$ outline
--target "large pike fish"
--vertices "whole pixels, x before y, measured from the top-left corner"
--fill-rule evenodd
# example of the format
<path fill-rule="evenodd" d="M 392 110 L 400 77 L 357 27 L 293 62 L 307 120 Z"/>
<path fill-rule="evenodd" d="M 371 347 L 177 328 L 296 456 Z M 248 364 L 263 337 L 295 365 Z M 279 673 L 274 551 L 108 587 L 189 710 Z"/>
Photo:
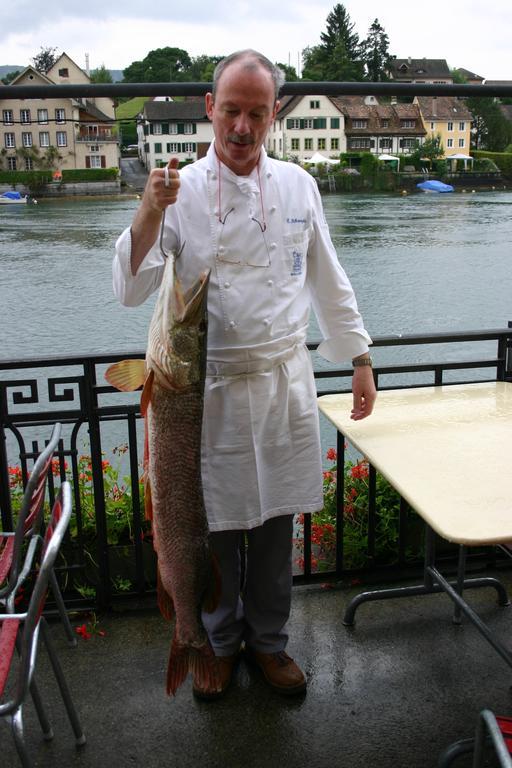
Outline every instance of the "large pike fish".
<path fill-rule="evenodd" d="M 158 603 L 164 617 L 175 622 L 167 675 L 167 692 L 174 695 L 190 670 L 201 686 L 215 692 L 219 687 L 214 655 L 201 619 L 201 609 L 213 610 L 220 593 L 219 579 L 208 546 L 208 527 L 203 498 L 201 476 L 201 435 L 206 359 L 207 315 L 206 310 L 209 272 L 202 275 L 193 287 L 184 293 L 176 273 L 176 255 L 167 257 L 162 282 L 150 326 L 146 360 L 125 360 L 110 366 L 105 375 L 108 382 L 122 391 L 132 391 L 143 385 L 140 410 L 145 418 L 145 496 L 146 516 L 152 519 L 154 544 L 158 559 Z"/>

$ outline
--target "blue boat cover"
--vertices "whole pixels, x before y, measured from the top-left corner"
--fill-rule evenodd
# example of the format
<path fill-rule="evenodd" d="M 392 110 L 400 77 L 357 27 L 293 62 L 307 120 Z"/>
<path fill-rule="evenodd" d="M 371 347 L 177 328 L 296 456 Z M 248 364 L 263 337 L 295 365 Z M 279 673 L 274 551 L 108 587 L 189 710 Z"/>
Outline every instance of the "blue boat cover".
<path fill-rule="evenodd" d="M 437 180 L 428 180 L 417 184 L 416 186 L 421 189 L 425 191 L 444 192 L 454 192 L 454 187 L 450 185 Z"/>
<path fill-rule="evenodd" d="M 18 200 L 22 199 L 22 197 L 20 193 L 16 191 L 6 191 L 0 196 L 10 199 L 14 200 Z"/>

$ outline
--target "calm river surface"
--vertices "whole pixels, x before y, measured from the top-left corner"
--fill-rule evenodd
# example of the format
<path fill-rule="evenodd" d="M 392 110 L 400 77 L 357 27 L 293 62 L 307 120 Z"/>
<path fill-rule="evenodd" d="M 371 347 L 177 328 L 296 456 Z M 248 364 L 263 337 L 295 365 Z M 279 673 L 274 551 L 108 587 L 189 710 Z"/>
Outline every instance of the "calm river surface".
<path fill-rule="evenodd" d="M 408 196 L 324 195 L 325 210 L 338 255 L 354 286 L 361 311 L 370 334 L 380 335 L 503 327 L 512 317 L 512 193 L 498 191 L 443 195 L 416 194 Z M 35 206 L 0 207 L 0 321 L 3 359 L 46 355 L 125 351 L 144 348 L 153 301 L 133 310 L 120 307 L 113 297 L 111 286 L 111 262 L 115 240 L 124 227 L 129 225 L 139 201 L 131 199 L 43 202 Z M 313 324 L 311 338 L 318 337 Z"/>

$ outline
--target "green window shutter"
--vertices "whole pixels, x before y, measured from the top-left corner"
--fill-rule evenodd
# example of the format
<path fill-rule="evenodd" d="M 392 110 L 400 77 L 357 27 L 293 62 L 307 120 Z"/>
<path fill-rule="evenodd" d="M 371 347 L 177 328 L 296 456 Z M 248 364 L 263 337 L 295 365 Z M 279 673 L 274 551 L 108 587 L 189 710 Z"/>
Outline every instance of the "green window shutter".
<path fill-rule="evenodd" d="M 293 124 L 293 123 L 292 119 L 288 118 L 286 122 L 286 125 L 288 129 L 291 129 Z"/>
<path fill-rule="evenodd" d="M 171 145 L 172 144 L 168 143 L 166 145 L 166 150 L 167 154 L 170 154 L 171 152 Z"/>
<path fill-rule="evenodd" d="M 149 132 L 149 127 L 148 125 L 144 125 L 144 135 L 147 136 Z"/>
<path fill-rule="evenodd" d="M 178 123 L 177 126 L 177 133 L 180 134 L 184 134 L 184 123 Z"/>
<path fill-rule="evenodd" d="M 193 123 L 193 134 L 197 134 L 197 127 L 196 123 Z"/>
<path fill-rule="evenodd" d="M 158 142 L 160 143 L 155 143 L 154 148 L 155 146 L 155 153 L 161 154 L 162 152 L 162 143 Z"/>
<path fill-rule="evenodd" d="M 299 123 L 300 125 L 300 129 L 304 129 L 304 119 L 300 119 Z"/>
<path fill-rule="evenodd" d="M 331 118 L 331 129 L 338 129 L 340 126 L 340 119 L 338 118 Z"/>
<path fill-rule="evenodd" d="M 153 135 L 154 131 L 153 123 L 152 125 L 151 123 L 149 127 L 150 129 L 150 134 Z"/>
<path fill-rule="evenodd" d="M 165 134 L 169 134 L 169 124 L 167 123 L 162 123 L 162 133 Z"/>
<path fill-rule="evenodd" d="M 314 118 L 313 123 L 313 128 L 316 129 L 325 129 L 326 127 L 326 118 Z"/>

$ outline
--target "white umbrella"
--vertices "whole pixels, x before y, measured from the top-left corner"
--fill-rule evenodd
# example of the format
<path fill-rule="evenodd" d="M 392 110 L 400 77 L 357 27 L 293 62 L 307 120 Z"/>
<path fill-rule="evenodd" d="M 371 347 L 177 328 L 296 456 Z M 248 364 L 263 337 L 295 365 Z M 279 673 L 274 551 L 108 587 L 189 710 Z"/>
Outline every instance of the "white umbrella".
<path fill-rule="evenodd" d="M 474 158 L 468 155 L 461 153 L 451 155 L 447 155 L 445 159 L 449 161 L 453 161 L 462 160 L 464 161 L 464 168 L 466 171 L 467 167 L 467 163 L 469 160 L 472 164 L 474 160 Z"/>
<path fill-rule="evenodd" d="M 310 159 L 306 159 L 305 162 L 312 164 L 338 164 L 339 160 L 328 158 L 317 152 Z"/>
<path fill-rule="evenodd" d="M 398 169 L 400 165 L 400 158 L 398 157 L 387 154 L 382 154 L 378 156 L 378 160 L 381 161 L 397 161 L 398 163 L 398 167 L 397 165 Z"/>

